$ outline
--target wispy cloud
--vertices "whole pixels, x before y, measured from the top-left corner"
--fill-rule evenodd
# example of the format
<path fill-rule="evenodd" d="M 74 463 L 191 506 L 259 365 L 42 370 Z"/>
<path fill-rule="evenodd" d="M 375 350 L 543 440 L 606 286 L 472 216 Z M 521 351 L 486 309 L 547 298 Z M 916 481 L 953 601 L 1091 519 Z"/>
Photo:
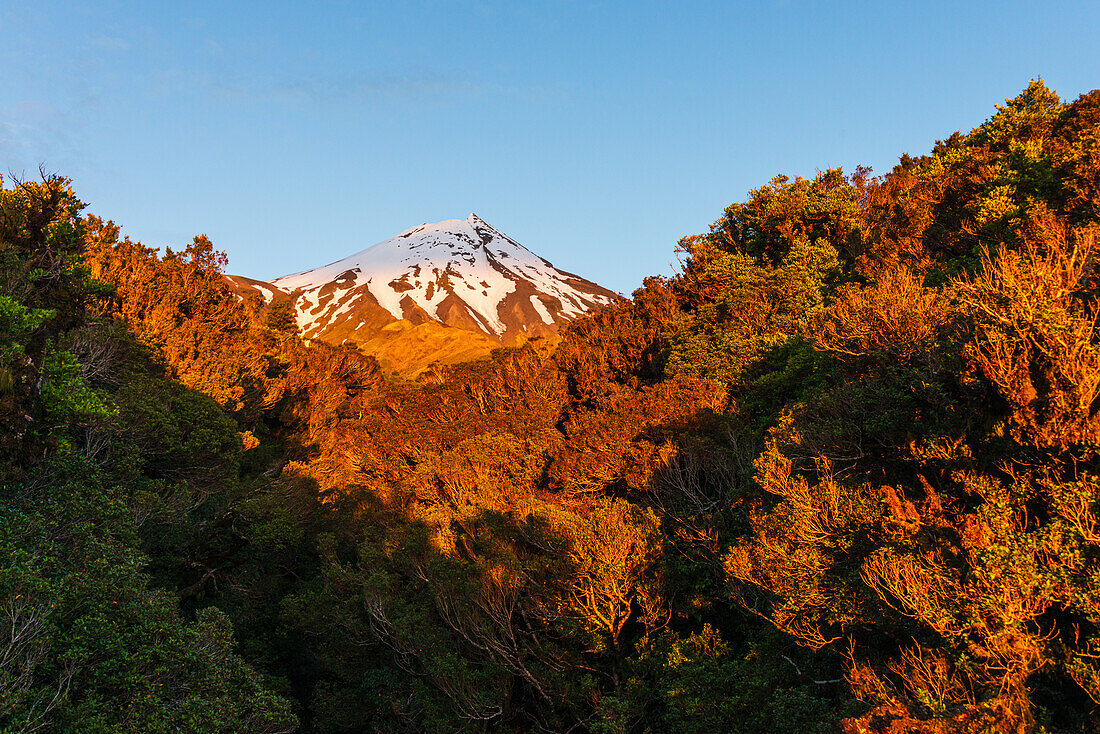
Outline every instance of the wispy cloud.
<path fill-rule="evenodd" d="M 385 76 L 350 76 L 322 78 L 251 78 L 204 76 L 201 82 L 213 93 L 241 103 L 267 103 L 290 106 L 305 105 L 354 105 L 379 102 L 421 104 L 437 106 L 488 98 L 537 99 L 551 98 L 564 100 L 568 95 L 563 87 L 515 86 L 487 83 L 435 74 L 408 73 Z"/>
<path fill-rule="evenodd" d="M 26 127 L 17 123 L 6 121 L 0 121 L 0 155 L 10 149 L 22 149 L 26 147 Z"/>
<path fill-rule="evenodd" d="M 11 171 L 21 175 L 28 171 L 33 171 L 43 164 L 49 171 L 64 165 L 66 175 L 76 174 L 81 151 L 80 141 L 83 128 L 74 116 L 46 101 L 33 99 L 20 101 L 0 110 L 0 170 L 6 172 Z"/>
<path fill-rule="evenodd" d="M 440 101 L 452 96 L 479 94 L 483 90 L 469 81 L 438 76 L 394 76 L 396 77 L 370 79 L 350 77 L 337 79 L 303 79 L 283 81 L 274 85 L 271 90 L 273 94 L 290 99 L 299 99 L 313 103 L 366 101 L 383 97 L 412 99 L 419 101 L 425 99 Z"/>
<path fill-rule="evenodd" d="M 415 76 L 411 75 L 382 78 L 368 78 L 364 77 L 275 79 L 271 78 L 230 78 L 207 76 L 202 81 L 211 92 L 240 101 L 288 104 L 353 104 L 386 98 L 395 99 L 446 101 L 447 98 L 481 93 L 478 86 L 467 81 L 437 76 Z"/>
<path fill-rule="evenodd" d="M 89 39 L 88 43 L 91 47 L 108 51 L 124 51 L 130 49 L 130 43 L 122 37 L 104 34 L 100 34 Z"/>

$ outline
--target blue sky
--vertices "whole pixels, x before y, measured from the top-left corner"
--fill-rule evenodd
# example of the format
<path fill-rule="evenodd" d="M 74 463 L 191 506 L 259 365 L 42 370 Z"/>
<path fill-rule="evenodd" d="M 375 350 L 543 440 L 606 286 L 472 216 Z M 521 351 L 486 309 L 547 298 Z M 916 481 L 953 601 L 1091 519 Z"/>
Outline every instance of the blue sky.
<path fill-rule="evenodd" d="M 1090 2 L 624 2 L 132 2 L 59 3 L 0 0 L 0 171 L 36 175 L 38 165 L 70 177 L 91 212 L 113 219 L 133 238 L 152 246 L 180 247 L 205 232 L 230 256 L 230 272 L 268 278 L 328 263 L 422 222 L 464 217 L 472 211 L 558 266 L 628 293 L 648 274 L 670 274 L 677 238 L 705 230 L 727 205 L 778 173 L 811 176 L 819 169 L 864 164 L 886 173 L 903 151 L 918 155 L 955 130 L 970 130 L 1038 75 L 1067 100 L 1100 85 L 1100 3 Z"/>

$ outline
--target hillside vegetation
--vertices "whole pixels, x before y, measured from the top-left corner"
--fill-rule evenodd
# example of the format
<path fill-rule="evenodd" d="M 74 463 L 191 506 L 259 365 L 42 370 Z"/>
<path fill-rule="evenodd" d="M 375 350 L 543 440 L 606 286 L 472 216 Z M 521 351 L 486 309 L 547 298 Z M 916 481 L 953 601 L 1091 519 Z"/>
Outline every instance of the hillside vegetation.
<path fill-rule="evenodd" d="M 1100 279 L 1100 91 L 1067 103 L 1036 81 L 969 134 L 956 133 L 883 176 L 829 169 L 810 180 L 779 176 L 727 208 L 707 232 L 680 240 L 681 273 L 649 280 L 629 299 L 571 324 L 556 344 L 538 339 L 467 364 L 429 367 L 414 381 L 399 379 L 353 349 L 301 343 L 286 312 L 234 296 L 221 276 L 225 258 L 201 235 L 184 251 L 163 253 L 124 238 L 116 224 L 86 215 L 66 179 L 7 183 L 0 199 L 0 731 L 131 732 L 796 732 L 1100 732 Z"/>

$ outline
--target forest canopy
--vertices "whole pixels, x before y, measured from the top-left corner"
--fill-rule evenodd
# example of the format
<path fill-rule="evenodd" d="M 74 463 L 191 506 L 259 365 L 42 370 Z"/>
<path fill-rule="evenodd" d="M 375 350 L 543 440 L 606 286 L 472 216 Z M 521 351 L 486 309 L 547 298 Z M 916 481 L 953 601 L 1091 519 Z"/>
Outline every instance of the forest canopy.
<path fill-rule="evenodd" d="M 725 209 L 706 232 L 680 239 L 681 272 L 648 279 L 630 298 L 569 324 L 556 345 L 539 340 L 403 381 L 353 349 L 301 342 L 289 314 L 234 295 L 222 276 L 226 260 L 202 234 L 180 253 L 129 241 L 117 224 L 88 214 L 66 178 L 3 182 L 0 205 L 0 731 L 121 732 L 830 732 L 1097 732 L 1100 711 L 1100 283 L 1095 266 L 1100 234 L 1100 90 L 1066 103 L 1037 80 L 971 132 L 950 134 L 925 156 L 903 155 L 891 172 L 825 170 L 811 179 L 778 176 Z"/>

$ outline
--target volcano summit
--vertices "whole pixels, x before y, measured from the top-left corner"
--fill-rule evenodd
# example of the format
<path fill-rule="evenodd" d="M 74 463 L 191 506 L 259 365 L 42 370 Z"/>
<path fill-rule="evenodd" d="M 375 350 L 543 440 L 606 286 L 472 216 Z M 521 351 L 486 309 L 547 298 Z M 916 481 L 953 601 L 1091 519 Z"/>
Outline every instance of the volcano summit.
<path fill-rule="evenodd" d="M 264 282 L 238 276 L 226 277 L 240 296 L 256 292 L 269 304 L 289 299 L 293 305 L 299 331 L 304 338 L 335 344 L 351 343 L 377 357 L 384 367 L 408 375 L 418 373 L 432 361 L 451 363 L 482 356 L 495 347 L 520 344 L 532 337 L 556 335 L 559 325 L 620 298 L 614 292 L 573 274 L 558 269 L 471 213 L 467 219 L 420 225 L 332 264 Z"/>

